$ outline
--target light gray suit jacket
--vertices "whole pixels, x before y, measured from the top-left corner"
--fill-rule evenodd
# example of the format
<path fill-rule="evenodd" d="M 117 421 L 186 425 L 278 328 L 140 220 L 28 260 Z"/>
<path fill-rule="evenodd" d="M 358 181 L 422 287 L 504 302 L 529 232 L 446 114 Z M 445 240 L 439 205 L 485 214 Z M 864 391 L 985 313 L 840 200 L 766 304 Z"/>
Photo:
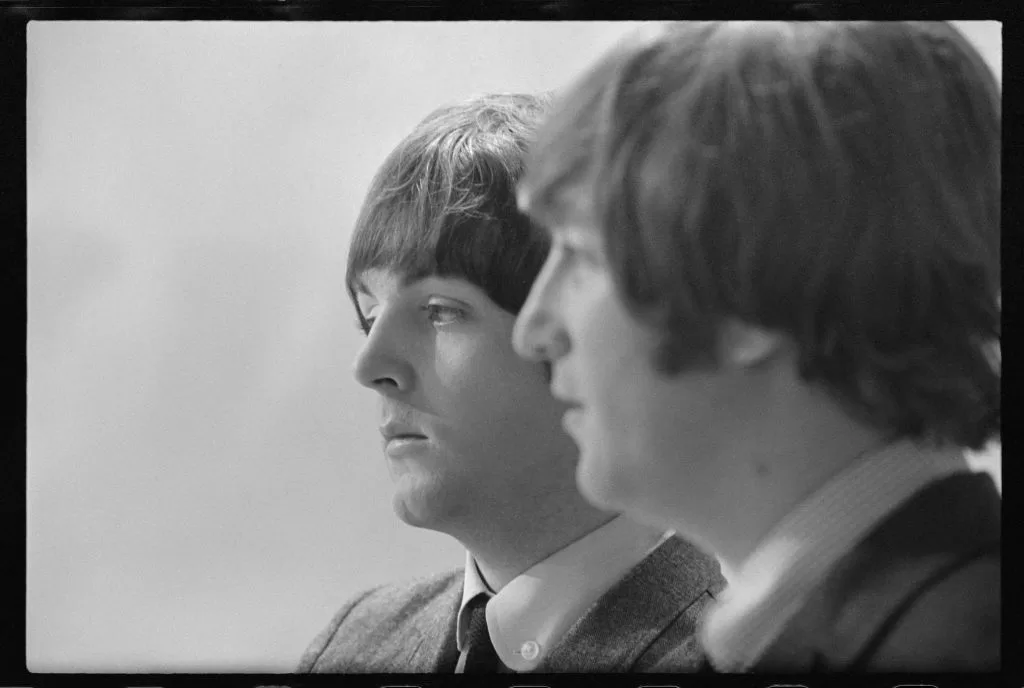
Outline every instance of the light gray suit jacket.
<path fill-rule="evenodd" d="M 717 562 L 685 541 L 674 537 L 663 543 L 598 600 L 574 624 L 535 671 L 540 673 L 657 672 L 696 672 L 703 657 L 695 634 L 700 613 L 725 584 Z M 362 593 L 344 605 L 303 654 L 297 673 L 453 673 L 458 656 L 455 641 L 456 619 L 462 596 L 463 572 L 462 568 L 404 585 L 383 585 Z"/>

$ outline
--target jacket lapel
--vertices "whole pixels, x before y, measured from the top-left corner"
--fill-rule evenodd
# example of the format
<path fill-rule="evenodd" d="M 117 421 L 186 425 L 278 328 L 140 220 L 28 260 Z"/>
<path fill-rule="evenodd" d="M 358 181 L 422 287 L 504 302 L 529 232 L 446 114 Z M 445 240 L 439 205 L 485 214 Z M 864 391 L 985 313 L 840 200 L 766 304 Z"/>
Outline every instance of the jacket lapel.
<path fill-rule="evenodd" d="M 388 643 L 388 649 L 381 648 L 388 656 L 378 655 L 378 671 L 393 672 L 399 667 L 401 672 L 414 673 L 453 673 L 458 656 L 456 644 L 456 621 L 462 594 L 463 578 L 457 575 L 452 585 L 418 609 L 408 621 L 400 624 L 401 633 Z"/>
<path fill-rule="evenodd" d="M 678 616 L 706 591 L 717 592 L 723 585 L 717 562 L 681 538 L 672 537 L 631 570 L 629 574 L 598 600 L 569 630 L 537 670 L 542 673 L 577 672 L 628 672 L 638 659 Z"/>

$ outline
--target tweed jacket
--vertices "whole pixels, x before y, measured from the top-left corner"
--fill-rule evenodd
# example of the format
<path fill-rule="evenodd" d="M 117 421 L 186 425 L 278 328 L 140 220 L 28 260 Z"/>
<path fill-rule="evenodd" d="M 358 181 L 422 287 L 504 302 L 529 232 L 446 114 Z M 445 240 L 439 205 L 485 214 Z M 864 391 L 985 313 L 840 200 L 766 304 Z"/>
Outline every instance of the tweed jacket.
<path fill-rule="evenodd" d="M 888 517 L 834 567 L 756 665 L 754 672 L 964 672 L 995 671 L 1000 668 L 1001 498 L 990 475 L 962 473 L 940 479 L 920 490 Z"/>
<path fill-rule="evenodd" d="M 716 561 L 677 536 L 666 540 L 601 597 L 570 628 L 535 671 L 539 673 L 681 672 L 696 671 L 703 658 L 695 634 L 701 612 L 725 584 Z M 461 568 L 404 585 L 383 585 L 364 592 L 346 603 L 302 655 L 297 671 L 301 673 L 453 673 L 458 657 L 455 635 L 456 619 L 461 602 L 464 574 Z"/>

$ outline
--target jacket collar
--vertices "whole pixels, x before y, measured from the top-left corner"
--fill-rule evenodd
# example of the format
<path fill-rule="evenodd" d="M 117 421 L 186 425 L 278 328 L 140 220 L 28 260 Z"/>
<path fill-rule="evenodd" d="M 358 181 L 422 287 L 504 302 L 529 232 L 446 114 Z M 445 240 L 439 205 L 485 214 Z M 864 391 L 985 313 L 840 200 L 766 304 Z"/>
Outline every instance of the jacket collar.
<path fill-rule="evenodd" d="M 439 594 L 426 602 L 415 614 L 414 620 L 396 625 L 400 630 L 393 641 L 387 644 L 401 649 L 394 655 L 385 659 L 381 665 L 388 667 L 382 671 L 393 671 L 400 666 L 405 673 L 453 673 L 458 657 L 455 639 L 456 623 L 463 587 L 463 576 L 461 570 L 452 576 L 446 588 Z"/>
<path fill-rule="evenodd" d="M 577 672 L 607 673 L 628 671 L 675 619 L 707 590 L 717 591 L 723 585 L 717 561 L 681 538 L 673 537 L 668 539 L 595 603 L 569 630 L 536 671 L 544 673 Z"/>
<path fill-rule="evenodd" d="M 706 591 L 718 592 L 723 584 L 717 561 L 679 537 L 671 537 L 659 546 L 595 603 L 570 628 L 535 671 L 542 673 L 596 673 L 627 672 L 664 631 L 695 601 Z M 381 658 L 386 666 L 402 666 L 405 673 L 452 673 L 458 658 L 456 643 L 456 621 L 462 597 L 464 576 L 460 571 L 451 577 L 445 589 L 415 612 L 415 620 L 402 624 L 394 645 L 403 649 L 387 658 Z"/>
<path fill-rule="evenodd" d="M 488 595 L 487 618 L 490 637 L 500 660 L 513 671 L 530 672 L 541 666 L 549 653 L 568 629 L 596 602 L 663 542 L 667 536 L 662 529 L 636 522 L 625 516 L 619 515 L 540 561 L 509 582 L 495 594 L 481 577 L 471 554 L 467 552 L 466 573 L 458 629 L 459 635 L 466 630 L 465 610 L 469 600 L 481 593 Z M 457 636 L 460 649 L 464 639 Z"/>

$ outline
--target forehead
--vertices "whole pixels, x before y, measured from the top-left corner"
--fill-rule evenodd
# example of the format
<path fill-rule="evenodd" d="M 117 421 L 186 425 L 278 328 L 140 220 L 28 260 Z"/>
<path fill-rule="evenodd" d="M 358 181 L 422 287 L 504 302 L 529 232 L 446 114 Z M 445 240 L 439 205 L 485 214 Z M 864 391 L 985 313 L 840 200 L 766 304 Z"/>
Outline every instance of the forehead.
<path fill-rule="evenodd" d="M 354 295 L 359 296 L 378 297 L 390 293 L 400 291 L 416 281 L 406 274 L 383 268 L 371 268 L 359 272 L 351 281 L 351 285 Z"/>
<path fill-rule="evenodd" d="M 606 245 L 606 238 L 594 222 L 581 218 L 568 218 L 563 222 L 553 224 L 547 229 L 554 245 L 559 244 L 588 252 L 594 255 L 599 256 L 604 254 Z"/>
<path fill-rule="evenodd" d="M 603 241 L 603 236 L 596 226 L 591 223 L 570 220 L 562 224 L 555 225 L 549 230 L 554 238 L 559 239 L 567 240 L 574 243 L 580 243 L 588 245 L 597 246 L 601 245 Z"/>
<path fill-rule="evenodd" d="M 538 202 L 531 194 L 529 188 L 520 188 L 516 198 L 519 211 L 529 216 L 552 236 L 574 235 L 581 239 L 593 234 L 592 238 L 599 238 L 598 225 L 593 205 L 589 200 L 589 192 L 581 186 L 561 192 L 556 198 L 551 198 L 544 202 Z"/>

